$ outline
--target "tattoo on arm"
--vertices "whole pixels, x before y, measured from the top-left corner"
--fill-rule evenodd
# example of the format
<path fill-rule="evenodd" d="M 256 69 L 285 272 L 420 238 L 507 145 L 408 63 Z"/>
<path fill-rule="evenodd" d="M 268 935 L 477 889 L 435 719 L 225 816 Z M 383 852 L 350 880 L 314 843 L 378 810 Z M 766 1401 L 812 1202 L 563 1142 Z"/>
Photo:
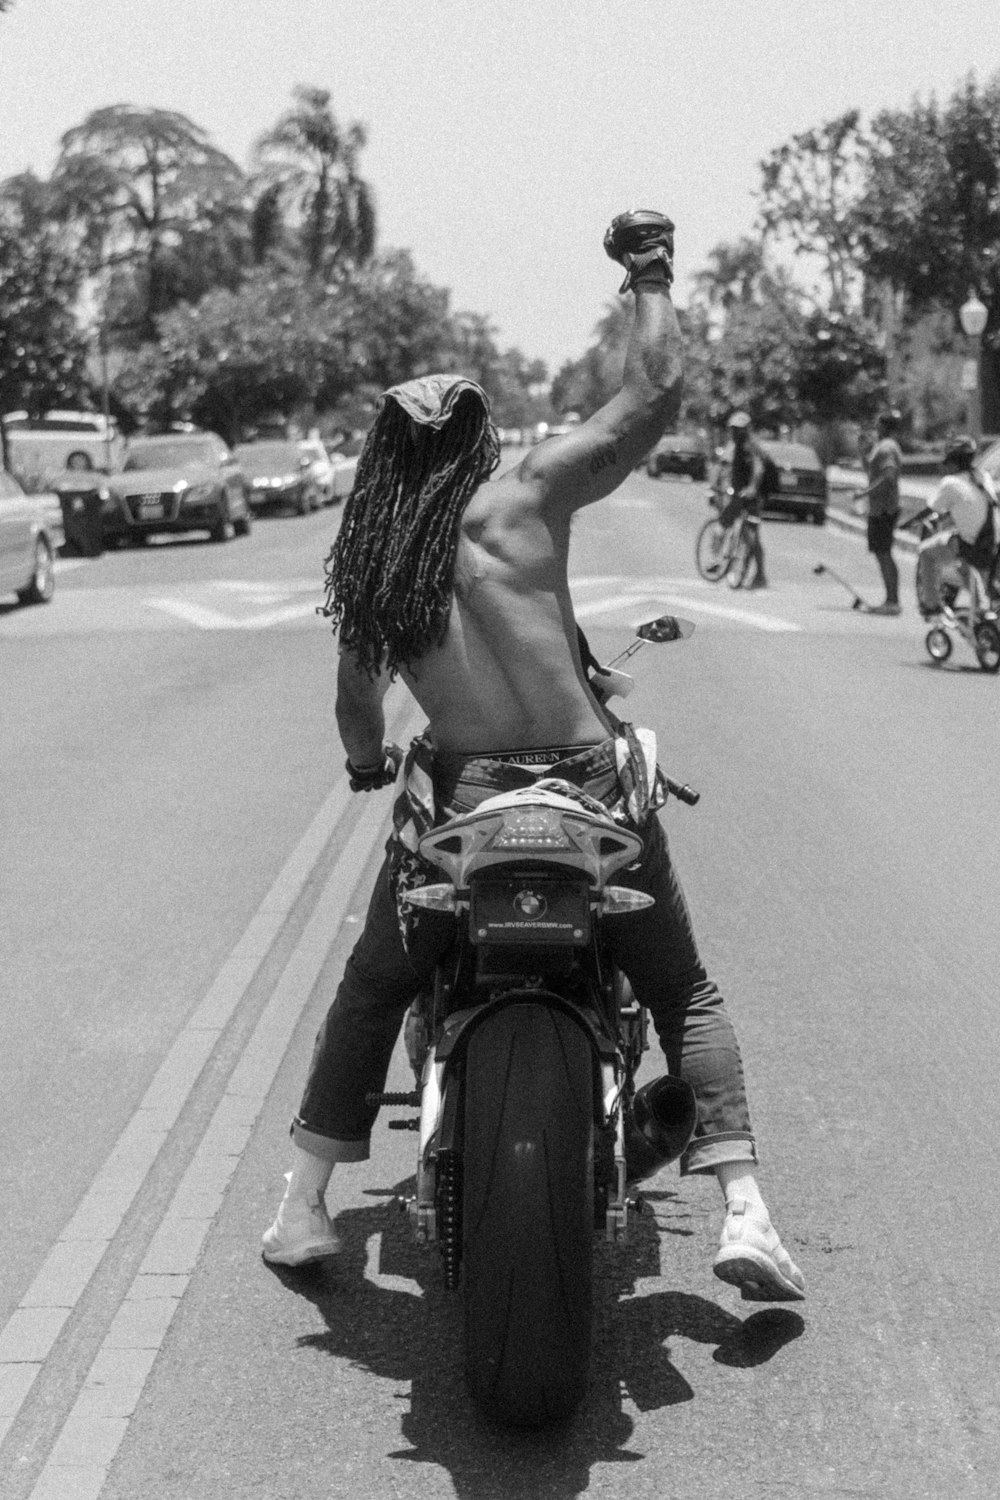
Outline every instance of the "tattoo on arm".
<path fill-rule="evenodd" d="M 613 466 L 617 463 L 617 453 L 613 444 L 608 443 L 601 446 L 595 453 L 590 462 L 590 472 L 595 475 L 605 468 Z"/>

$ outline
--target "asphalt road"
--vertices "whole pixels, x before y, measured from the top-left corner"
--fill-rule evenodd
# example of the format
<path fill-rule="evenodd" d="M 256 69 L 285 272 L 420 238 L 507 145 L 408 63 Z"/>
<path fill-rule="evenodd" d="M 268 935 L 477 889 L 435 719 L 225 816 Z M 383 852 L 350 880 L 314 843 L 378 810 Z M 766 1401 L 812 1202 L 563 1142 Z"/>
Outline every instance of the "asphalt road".
<path fill-rule="evenodd" d="M 342 1170 L 333 1187 L 347 1250 L 335 1266 L 296 1276 L 264 1267 L 258 1241 L 280 1193 L 287 1135 L 316 1028 L 363 914 L 389 802 L 348 797 L 332 718 L 333 647 L 314 609 L 336 513 L 266 521 L 228 547 L 178 543 L 62 568 L 51 607 L 0 611 L 4 791 L 0 1158 L 0 1474 L 9 1500 L 221 1500 L 350 1497 L 732 1496 L 988 1497 L 997 1494 L 998 1412 L 995 1210 L 1000 1108 L 997 1101 L 996 738 L 1000 685 L 960 652 L 947 670 L 927 662 L 906 558 L 901 619 L 864 618 L 816 561 L 870 586 L 875 572 L 857 537 L 778 521 L 765 526 L 772 590 L 738 594 L 696 579 L 692 538 L 705 513 L 703 487 L 636 475 L 611 500 L 578 517 L 574 543 L 575 602 L 598 656 L 609 658 L 639 621 L 671 606 L 698 623 L 691 642 L 642 650 L 628 716 L 657 729 L 664 768 L 702 790 L 697 810 L 672 805 L 666 822 L 709 967 L 721 982 L 740 1032 L 771 1211 L 807 1277 L 809 1297 L 799 1308 L 755 1310 L 709 1274 L 721 1207 L 715 1183 L 662 1173 L 626 1251 L 598 1247 L 599 1299 L 591 1396 L 566 1431 L 530 1436 L 494 1431 L 471 1412 L 462 1387 L 458 1312 L 393 1202 L 412 1174 L 413 1137 L 378 1128 L 372 1163 Z M 391 703 L 399 735 L 412 719 L 402 692 Z"/>

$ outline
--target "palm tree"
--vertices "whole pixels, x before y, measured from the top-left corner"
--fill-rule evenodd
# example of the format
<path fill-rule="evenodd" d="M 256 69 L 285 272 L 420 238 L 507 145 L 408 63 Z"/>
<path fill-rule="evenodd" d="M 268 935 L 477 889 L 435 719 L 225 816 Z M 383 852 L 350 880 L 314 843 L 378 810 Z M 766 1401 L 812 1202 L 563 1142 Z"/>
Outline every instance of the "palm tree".
<path fill-rule="evenodd" d="M 363 264 L 374 253 L 376 237 L 376 217 L 372 190 L 358 173 L 359 156 L 368 139 L 364 127 L 355 121 L 342 130 L 332 111 L 330 91 L 299 84 L 293 91 L 295 105 L 254 144 L 254 164 L 262 193 L 273 192 L 299 232 L 309 273 L 315 276 L 341 263 Z"/>

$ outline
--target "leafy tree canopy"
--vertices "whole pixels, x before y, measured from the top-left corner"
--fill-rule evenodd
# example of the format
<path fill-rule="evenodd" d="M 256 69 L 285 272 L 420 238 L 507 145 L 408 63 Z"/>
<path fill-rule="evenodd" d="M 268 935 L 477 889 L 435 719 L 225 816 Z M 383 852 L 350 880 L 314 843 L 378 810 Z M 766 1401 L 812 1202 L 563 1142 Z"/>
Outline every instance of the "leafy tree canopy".
<path fill-rule="evenodd" d="M 345 264 L 363 264 L 374 252 L 376 241 L 376 213 L 372 191 L 360 174 L 358 161 L 368 138 L 364 126 L 356 121 L 342 128 L 332 111 L 330 91 L 301 85 L 294 90 L 295 104 L 254 145 L 258 208 L 267 205 L 257 227 L 265 226 L 272 243 L 280 241 L 279 213 L 286 215 L 295 230 L 310 273 L 316 275 Z"/>

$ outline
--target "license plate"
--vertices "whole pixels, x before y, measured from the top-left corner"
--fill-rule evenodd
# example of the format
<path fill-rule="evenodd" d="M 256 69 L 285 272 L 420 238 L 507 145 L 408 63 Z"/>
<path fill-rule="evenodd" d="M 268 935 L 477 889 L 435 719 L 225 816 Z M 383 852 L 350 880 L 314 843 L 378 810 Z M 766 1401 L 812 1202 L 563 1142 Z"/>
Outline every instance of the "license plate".
<path fill-rule="evenodd" d="M 588 942 L 590 930 L 588 888 L 578 883 L 514 878 L 475 884 L 470 894 L 470 934 L 474 942 L 494 944 L 550 944 L 578 946 Z"/>
<path fill-rule="evenodd" d="M 798 480 L 797 476 L 793 474 L 783 473 L 780 478 L 780 482 L 782 489 L 789 490 L 794 490 L 798 488 Z"/>
<path fill-rule="evenodd" d="M 139 505 L 139 514 L 142 519 L 156 519 L 163 518 L 165 514 L 165 508 L 163 503 L 158 500 L 140 500 Z"/>

